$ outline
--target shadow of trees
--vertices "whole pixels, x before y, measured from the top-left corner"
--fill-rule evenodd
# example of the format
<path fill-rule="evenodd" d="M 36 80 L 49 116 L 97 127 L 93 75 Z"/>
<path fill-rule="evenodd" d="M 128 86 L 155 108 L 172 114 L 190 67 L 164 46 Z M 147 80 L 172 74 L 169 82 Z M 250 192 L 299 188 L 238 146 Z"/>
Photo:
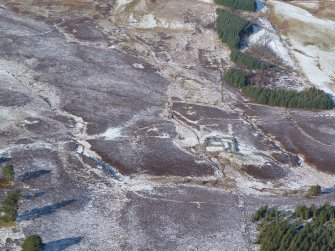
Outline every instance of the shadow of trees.
<path fill-rule="evenodd" d="M 70 199 L 72 200 L 65 200 L 61 202 L 49 205 L 39 208 L 35 208 L 29 211 L 27 211 L 17 217 L 17 221 L 21 221 L 35 219 L 45 215 L 51 214 L 55 212 L 56 212 L 57 209 L 64 207 L 71 204 L 77 200 L 74 199 Z"/>
<path fill-rule="evenodd" d="M 48 174 L 52 171 L 50 170 L 45 170 L 43 169 L 41 170 L 29 172 L 27 172 L 20 176 L 18 178 L 19 181 L 24 182 L 31 179 L 40 177 L 40 176 Z"/>
<path fill-rule="evenodd" d="M 49 242 L 44 244 L 43 251 L 62 251 L 69 247 L 70 246 L 78 244 L 83 238 L 84 237 L 78 236 L 80 237 L 67 238 L 61 239 L 54 241 Z"/>
<path fill-rule="evenodd" d="M 37 193 L 23 195 L 21 196 L 24 200 L 25 199 L 29 200 L 34 199 L 42 196 L 46 193 L 44 192 L 35 192 Z"/>

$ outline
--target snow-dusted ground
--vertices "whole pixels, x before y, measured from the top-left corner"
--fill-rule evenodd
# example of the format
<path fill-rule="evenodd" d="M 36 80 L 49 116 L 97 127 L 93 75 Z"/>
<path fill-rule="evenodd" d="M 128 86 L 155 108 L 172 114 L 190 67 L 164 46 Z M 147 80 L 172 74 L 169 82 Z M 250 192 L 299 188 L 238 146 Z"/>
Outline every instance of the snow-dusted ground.
<path fill-rule="evenodd" d="M 66 41 L 74 29 L 62 29 L 53 36 L 45 36 L 35 43 L 33 39 L 21 37 L 11 40 L 4 39 L 0 52 L 8 57 L 0 60 L 0 90 L 1 117 L 0 152 L 3 156 L 12 156 L 17 176 L 47 168 L 51 173 L 18 184 L 26 195 L 44 192 L 40 197 L 21 200 L 19 216 L 34 209 L 42 212 L 65 199 L 77 201 L 54 212 L 21 222 L 11 231 L 0 230 L 0 250 L 4 245 L 7 237 L 21 241 L 27 235 L 39 233 L 46 243 L 61 243 L 68 238 L 81 240 L 65 250 L 127 250 L 140 249 L 163 250 L 254 250 L 248 224 L 251 213 L 263 204 L 291 206 L 305 199 L 300 196 L 288 197 L 274 195 L 299 191 L 320 182 L 325 189 L 333 189 L 334 176 L 312 168 L 303 162 L 300 167 L 292 167 L 286 176 L 270 180 L 253 178 L 240 168 L 242 164 L 264 165 L 275 160 L 269 154 L 276 153 L 282 156 L 280 143 L 275 151 L 268 135 L 256 126 L 287 122 L 283 109 L 258 107 L 258 113 L 245 116 L 251 104 L 242 97 L 239 92 L 227 85 L 221 85 L 221 72 L 230 66 L 229 57 L 230 51 L 221 43 L 212 27 L 215 11 L 210 4 L 213 0 L 183 1 L 146 1 L 116 0 L 115 21 L 103 20 L 99 21 L 112 45 L 95 45 L 76 38 Z M 213 136 L 236 136 L 239 146 L 239 155 L 220 154 L 218 158 L 206 154 L 201 147 L 206 137 Z M 0 34 L 30 34 L 27 30 L 34 28 L 33 22 L 42 32 L 50 30 L 49 25 L 21 18 L 14 13 L 6 14 L 2 13 Z M 264 30 L 254 34 L 253 39 L 265 39 L 266 43 L 284 59 L 289 60 L 289 51 L 269 22 L 259 21 Z M 121 181 L 117 181 L 102 166 L 100 152 L 118 161 L 129 160 L 119 165 L 111 162 L 109 167 L 121 168 L 124 164 L 132 167 L 130 175 L 124 174 Z M 325 138 L 334 120 L 320 121 L 317 112 L 313 111 L 306 122 L 317 120 L 316 130 Z M 211 175 L 193 172 L 207 161 L 216 169 Z M 82 100 L 77 109 L 66 110 L 62 105 L 69 99 L 75 102 Z M 298 144 L 321 144 L 305 135 L 299 139 Z M 328 194 L 311 201 L 316 204 L 329 198 L 332 202 L 335 194 Z M 164 165 L 168 171 L 161 176 L 151 173 L 151 165 L 159 171 Z M 332 153 L 321 152 L 323 148 L 313 154 L 331 157 Z M 277 127 L 281 134 L 287 134 L 287 127 Z M 120 117 L 133 111 L 135 116 Z M 179 170 L 190 170 L 178 177 Z M 20 21 L 17 25 L 10 16 Z M 80 111 L 85 111 L 85 120 Z M 94 92 L 96 96 L 85 96 Z M 17 106 L 5 106 L 13 103 Z"/>
<path fill-rule="evenodd" d="M 289 66 L 293 68 L 295 68 L 295 66 L 294 62 L 289 54 L 288 50 L 284 45 L 280 38 L 276 33 L 276 32 L 270 22 L 266 19 L 260 19 L 261 25 L 261 29 L 249 37 L 249 43 L 250 45 L 254 45 L 254 44 L 267 46 L 270 49 L 284 62 Z"/>
<path fill-rule="evenodd" d="M 335 37 L 334 33 L 335 29 L 335 21 L 320 18 L 303 9 L 284 2 L 272 0 L 268 2 L 274 9 L 276 15 L 282 22 L 287 21 L 288 25 L 287 35 L 283 35 L 283 38 L 288 40 L 289 47 L 304 74 L 313 85 L 335 96 L 335 72 L 334 68 L 335 60 Z"/>
<path fill-rule="evenodd" d="M 116 3 L 115 9 L 118 11 L 123 10 L 127 4 L 131 3 L 132 2 L 134 1 L 132 0 L 117 0 Z"/>

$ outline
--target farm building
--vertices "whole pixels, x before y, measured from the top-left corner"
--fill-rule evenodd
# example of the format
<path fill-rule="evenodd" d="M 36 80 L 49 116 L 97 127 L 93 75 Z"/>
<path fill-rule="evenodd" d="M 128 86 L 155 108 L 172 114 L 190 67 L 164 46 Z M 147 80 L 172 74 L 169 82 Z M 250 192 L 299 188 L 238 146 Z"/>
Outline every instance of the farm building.
<path fill-rule="evenodd" d="M 209 152 L 230 152 L 234 153 L 238 151 L 237 141 L 235 137 L 208 137 L 207 139 L 206 137 L 205 143 L 206 151 Z"/>

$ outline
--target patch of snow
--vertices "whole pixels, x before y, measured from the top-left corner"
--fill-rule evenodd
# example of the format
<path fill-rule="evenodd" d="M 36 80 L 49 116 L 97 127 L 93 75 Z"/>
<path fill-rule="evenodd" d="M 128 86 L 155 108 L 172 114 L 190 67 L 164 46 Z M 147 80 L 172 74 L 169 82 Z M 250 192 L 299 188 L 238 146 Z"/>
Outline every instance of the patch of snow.
<path fill-rule="evenodd" d="M 242 155 L 235 159 L 236 162 L 242 164 L 252 164 L 257 166 L 258 165 L 263 165 L 267 163 L 267 161 L 263 156 L 258 154 L 259 152 L 257 149 L 242 141 L 238 141 L 238 145 L 239 153 L 242 154 Z"/>
<path fill-rule="evenodd" d="M 288 65 L 293 68 L 295 68 L 295 65 L 288 51 L 283 44 L 279 36 L 266 28 L 261 28 L 259 31 L 253 34 L 249 37 L 249 44 L 252 45 L 256 44 L 259 45 L 263 45 L 267 47 L 273 51 L 280 59 Z"/>
<path fill-rule="evenodd" d="M 335 72 L 334 68 L 335 62 L 335 37 L 334 33 L 335 27 L 335 21 L 317 17 L 304 9 L 284 2 L 271 0 L 269 2 L 274 8 L 276 15 L 282 19 L 288 21 L 288 31 L 287 36 L 290 43 L 290 47 L 302 70 L 305 75 L 312 84 L 318 88 L 323 90 L 328 93 L 332 94 L 335 99 L 335 79 L 334 81 Z"/>
<path fill-rule="evenodd" d="M 128 178 L 130 177 L 125 177 L 124 180 L 127 187 L 127 190 L 135 192 L 144 191 L 151 193 L 154 193 L 154 185 L 149 183 L 146 176 L 142 177 L 139 176 L 135 178 L 137 179 Z"/>
<path fill-rule="evenodd" d="M 170 23 L 168 28 L 173 29 L 183 29 L 192 30 L 193 28 L 190 24 L 186 24 L 185 26 L 185 23 L 175 20 Z"/>
<path fill-rule="evenodd" d="M 176 127 L 176 131 L 179 136 L 177 139 L 174 139 L 174 142 L 182 148 L 186 148 L 193 147 L 199 144 L 199 142 L 197 136 L 194 131 L 187 127 L 179 124 Z"/>
<path fill-rule="evenodd" d="M 28 121 L 29 120 L 24 120 L 23 123 L 27 125 L 37 124 L 40 122 L 38 120 Z"/>
<path fill-rule="evenodd" d="M 142 64 L 134 63 L 133 66 L 134 68 L 143 69 L 144 69 L 144 66 Z"/>
<path fill-rule="evenodd" d="M 194 111 L 187 111 L 187 115 L 192 116 L 190 115 L 195 115 L 197 113 Z"/>
<path fill-rule="evenodd" d="M 316 46 L 304 46 L 296 42 L 293 46 L 296 48 L 299 48 L 307 54 L 303 54 L 297 51 L 293 52 L 298 61 L 300 66 L 305 74 L 313 85 L 322 90 L 335 96 L 335 87 L 331 85 L 335 73 L 334 69 L 335 59 L 335 50 L 333 54 L 328 52 L 319 50 Z"/>
<path fill-rule="evenodd" d="M 206 3 L 213 3 L 213 0 L 198 0 L 198 1 Z"/>
<path fill-rule="evenodd" d="M 233 135 L 233 128 L 232 124 L 229 124 L 227 125 L 228 129 L 228 135 Z"/>
<path fill-rule="evenodd" d="M 326 24 L 327 26 L 330 24 L 331 20 L 327 20 L 319 18 L 315 16 L 306 10 L 302 8 L 281 1 L 271 0 L 268 2 L 273 5 L 275 9 L 275 12 L 282 16 L 283 17 L 288 17 L 305 22 L 320 25 L 322 26 Z"/>
<path fill-rule="evenodd" d="M 152 127 L 154 128 L 150 128 L 146 131 L 149 132 L 157 132 L 160 130 L 156 127 Z"/>
<path fill-rule="evenodd" d="M 256 11 L 259 11 L 263 9 L 264 7 L 264 2 L 260 0 L 256 0 Z"/>
<path fill-rule="evenodd" d="M 158 18 L 154 16 L 154 15 L 150 13 L 143 16 L 141 20 L 139 21 L 131 14 L 129 18 L 129 20 L 132 24 L 138 28 L 144 29 L 163 28 L 175 30 L 193 30 L 194 28 L 192 24 L 185 24 L 184 22 L 177 20 L 169 20 L 162 18 Z"/>
<path fill-rule="evenodd" d="M 129 16 L 129 22 L 133 24 L 135 24 L 139 23 L 139 19 L 135 18 L 132 12 Z"/>
<path fill-rule="evenodd" d="M 75 128 L 78 132 L 82 131 L 85 127 L 85 124 L 81 122 L 77 122 L 75 126 Z"/>
<path fill-rule="evenodd" d="M 144 15 L 142 19 L 137 26 L 138 28 L 149 29 L 154 28 L 158 26 L 157 23 L 157 22 L 154 15 L 152 14 L 148 14 Z"/>
<path fill-rule="evenodd" d="M 22 230 L 24 226 L 25 227 L 26 227 L 28 223 L 24 223 L 22 222 L 17 225 L 12 227 L 4 227 L 0 228 L 0 246 L 4 247 L 7 241 L 7 239 L 11 239 L 13 241 L 14 245 L 15 246 L 12 246 L 10 250 L 17 251 L 23 250 L 22 249 L 19 245 L 18 247 L 14 241 L 14 240 L 23 239 L 25 238 L 25 236 Z"/>
<path fill-rule="evenodd" d="M 0 69 L 0 75 L 1 77 L 4 77 L 2 76 L 1 75 L 3 75 L 7 78 L 9 78 L 14 81 L 16 81 L 15 77 L 7 71 L 2 69 Z"/>
<path fill-rule="evenodd" d="M 160 138 L 170 138 L 170 135 L 166 133 L 162 133 L 162 134 L 156 137 Z"/>
<path fill-rule="evenodd" d="M 333 187 L 334 185 L 334 175 L 330 175 L 326 173 L 321 172 L 315 169 L 308 166 L 303 166 L 300 168 L 293 168 L 291 169 L 292 173 L 287 177 L 285 177 L 281 183 L 286 185 L 284 186 L 291 189 L 299 189 L 306 188 L 306 189 L 312 185 L 318 184 L 321 180 L 322 182 L 322 186 L 325 187 Z"/>
<path fill-rule="evenodd" d="M 76 153 L 80 155 L 84 153 L 84 147 L 81 145 L 79 145 L 76 150 Z"/>
<path fill-rule="evenodd" d="M 118 11 L 123 11 L 126 5 L 134 1 L 132 0 L 118 0 L 116 1 L 115 10 Z"/>
<path fill-rule="evenodd" d="M 318 10 L 320 7 L 320 3 L 322 2 L 302 2 L 302 1 L 297 4 L 300 6 L 305 7 L 309 9 L 313 9 Z"/>
<path fill-rule="evenodd" d="M 119 138 L 123 135 L 121 134 L 122 128 L 110 128 L 108 129 L 107 129 L 105 133 L 104 133 L 100 135 L 106 138 L 104 139 L 113 140 Z"/>

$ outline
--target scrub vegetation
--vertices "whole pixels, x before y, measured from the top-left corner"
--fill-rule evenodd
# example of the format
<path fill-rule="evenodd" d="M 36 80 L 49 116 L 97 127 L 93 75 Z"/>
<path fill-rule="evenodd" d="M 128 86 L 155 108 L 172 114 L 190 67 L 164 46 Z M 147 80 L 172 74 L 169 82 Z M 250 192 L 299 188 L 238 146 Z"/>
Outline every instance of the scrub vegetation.
<path fill-rule="evenodd" d="M 14 176 L 15 174 L 14 169 L 12 165 L 7 165 L 3 167 L 3 172 L 2 172 L 4 179 L 8 181 L 12 181 L 14 180 Z"/>
<path fill-rule="evenodd" d="M 12 165 L 5 165 L 2 169 L 2 178 L 0 180 L 0 187 L 7 187 L 11 185 L 14 179 L 14 175 L 15 175 L 14 169 Z"/>
<path fill-rule="evenodd" d="M 29 236 L 25 239 L 22 247 L 22 251 L 39 251 L 43 250 L 43 245 L 41 237 L 38 235 L 33 235 Z"/>
<path fill-rule="evenodd" d="M 5 223 L 10 223 L 15 221 L 18 214 L 18 203 L 20 196 L 20 192 L 19 190 L 15 190 L 17 191 L 10 192 L 5 198 L 2 202 L 0 208 L 0 225 L 7 224 Z"/>
<path fill-rule="evenodd" d="M 321 194 L 321 186 L 319 185 L 313 185 L 315 186 L 311 186 L 308 190 L 307 192 L 307 196 L 308 196 L 312 197 L 317 196 Z"/>

